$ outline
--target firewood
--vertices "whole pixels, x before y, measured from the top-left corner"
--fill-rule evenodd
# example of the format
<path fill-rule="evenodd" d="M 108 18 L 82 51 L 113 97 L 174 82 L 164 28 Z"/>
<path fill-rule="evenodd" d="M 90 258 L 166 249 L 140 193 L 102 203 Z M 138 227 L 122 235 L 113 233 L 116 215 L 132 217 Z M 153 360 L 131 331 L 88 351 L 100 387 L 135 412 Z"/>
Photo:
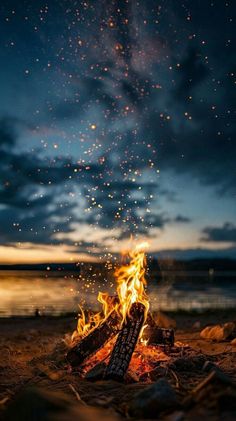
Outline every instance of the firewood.
<path fill-rule="evenodd" d="M 104 362 L 100 362 L 97 364 L 91 369 L 86 373 L 85 378 L 86 380 L 93 381 L 101 380 L 103 379 L 106 367 L 106 363 Z"/>
<path fill-rule="evenodd" d="M 105 379 L 110 379 L 119 381 L 123 381 L 124 376 L 127 370 L 134 350 L 139 337 L 140 332 L 144 322 L 144 315 L 145 309 L 143 304 L 139 303 L 134 303 L 131 307 L 130 314 L 126 319 L 123 324 L 120 333 L 119 333 L 108 364 L 107 368 L 105 372 Z"/>
<path fill-rule="evenodd" d="M 120 319 L 115 310 L 114 310 L 106 320 L 93 330 L 67 353 L 67 359 L 71 366 L 78 366 L 97 351 L 103 346 L 104 346 L 106 342 L 117 334 L 119 326 Z"/>
<path fill-rule="evenodd" d="M 153 345 L 166 345 L 172 347 L 174 346 L 174 330 L 172 329 L 166 329 L 156 326 L 153 327 L 147 326 L 144 330 L 142 337 L 144 340 L 148 340 L 148 344 Z"/>

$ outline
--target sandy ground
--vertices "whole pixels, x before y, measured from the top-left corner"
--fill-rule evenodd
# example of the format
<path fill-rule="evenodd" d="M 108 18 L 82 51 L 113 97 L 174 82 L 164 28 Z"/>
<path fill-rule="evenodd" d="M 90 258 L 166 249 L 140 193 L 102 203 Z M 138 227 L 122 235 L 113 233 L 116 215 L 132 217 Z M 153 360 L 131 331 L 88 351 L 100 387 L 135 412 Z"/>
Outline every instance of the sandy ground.
<path fill-rule="evenodd" d="M 43 390 L 62 393 L 70 400 L 72 405 L 77 404 L 80 399 L 86 405 L 112 409 L 112 418 L 117 413 L 122 417 L 126 417 L 129 405 L 136 393 L 148 385 L 144 382 L 130 382 L 124 385 L 113 382 L 100 381 L 92 383 L 80 378 L 78 374 L 69 371 L 65 361 L 66 348 L 62 338 L 73 332 L 76 324 L 75 318 L 70 316 L 58 318 L 6 319 L 0 319 L 0 416 L 3 420 L 7 411 L 19 394 L 26 390 L 29 386 Z M 176 334 L 176 340 L 189 346 L 186 356 L 182 351 L 181 356 L 186 359 L 193 356 L 203 356 L 205 360 L 209 360 L 215 364 L 236 384 L 236 347 L 229 342 L 217 342 L 201 339 L 199 334 L 202 328 L 207 325 L 236 320 L 236 311 L 204 314 L 200 315 L 180 314 L 174 316 L 177 323 Z M 188 407 L 182 406 L 171 415 L 162 415 L 157 419 L 164 419 L 172 421 L 177 421 L 182 419 L 191 420 L 197 420 L 200 416 L 204 419 L 236 419 L 236 408 L 227 408 L 227 404 L 223 405 L 220 415 L 218 405 L 209 406 L 204 399 L 197 405 Z M 175 389 L 181 401 L 209 374 L 187 364 L 186 368 L 182 367 L 168 371 L 168 380 Z M 26 420 L 18 414 L 12 417 L 8 415 L 7 419 Z M 235 393 L 234 386 L 230 393 Z M 178 412 L 180 416 L 173 417 Z M 64 419 L 63 416 L 55 419 Z M 74 419 L 79 419 L 75 414 Z"/>

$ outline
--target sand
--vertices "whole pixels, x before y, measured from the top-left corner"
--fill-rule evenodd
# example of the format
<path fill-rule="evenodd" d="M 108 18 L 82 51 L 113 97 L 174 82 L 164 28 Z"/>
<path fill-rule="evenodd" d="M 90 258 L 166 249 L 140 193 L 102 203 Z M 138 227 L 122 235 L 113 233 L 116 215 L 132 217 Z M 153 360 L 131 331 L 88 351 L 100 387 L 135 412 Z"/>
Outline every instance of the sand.
<path fill-rule="evenodd" d="M 111 408 L 123 418 L 127 415 L 129 404 L 137 392 L 147 387 L 147 381 L 137 382 L 130 380 L 129 384 L 118 384 L 114 382 L 107 382 L 103 381 L 92 383 L 80 378 L 78 373 L 70 371 L 65 363 L 66 346 L 63 340 L 67 335 L 72 333 L 76 325 L 75 317 L 68 316 L 58 318 L 42 317 L 27 319 L 22 318 L 0 319 L 0 415 L 3 419 L 8 406 L 17 398 L 18 394 L 32 386 L 48 391 L 60 391 L 76 404 L 80 399 L 87 405 L 105 408 Z M 220 323 L 236 320 L 236 312 L 228 311 L 203 314 L 176 314 L 171 316 L 177 321 L 176 340 L 187 346 L 186 351 L 180 355 L 187 359 L 193 356 L 203 355 L 205 360 L 209 360 L 216 365 L 236 383 L 236 346 L 232 345 L 230 341 L 216 342 L 200 338 L 200 330 L 208 324 Z M 168 370 L 167 379 L 175 389 L 181 401 L 209 374 L 196 367 L 187 366 Z M 193 419 L 198 414 L 206 419 L 216 419 L 220 409 L 214 405 L 210 409 L 204 400 L 198 404 L 189 408 L 181 407 L 182 419 Z M 227 419 L 234 419 L 235 412 L 234 408 L 228 410 L 223 407 L 222 414 L 226 411 Z M 165 414 L 158 419 L 167 419 Z"/>

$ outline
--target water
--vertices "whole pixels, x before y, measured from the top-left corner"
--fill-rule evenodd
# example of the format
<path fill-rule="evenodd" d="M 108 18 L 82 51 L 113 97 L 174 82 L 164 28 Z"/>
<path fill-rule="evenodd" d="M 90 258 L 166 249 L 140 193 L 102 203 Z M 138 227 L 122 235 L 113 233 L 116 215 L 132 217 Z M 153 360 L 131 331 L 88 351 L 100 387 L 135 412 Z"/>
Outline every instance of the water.
<path fill-rule="evenodd" d="M 106 280 L 102 283 L 97 281 L 97 276 L 92 282 L 79 277 L 78 273 L 69 273 L 26 271 L 0 271 L 0 317 L 17 316 L 30 316 L 35 314 L 37 308 L 41 314 L 47 314 L 58 315 L 73 312 L 77 313 L 80 304 L 93 309 L 99 309 L 96 298 L 99 290 L 108 292 L 114 295 L 115 287 L 110 280 Z M 152 310 L 196 310 L 236 308 L 236 284 L 232 278 L 223 277 L 219 280 L 206 281 L 202 276 L 202 279 L 180 280 L 182 279 L 168 281 L 168 276 L 166 282 L 151 282 L 148 291 Z"/>

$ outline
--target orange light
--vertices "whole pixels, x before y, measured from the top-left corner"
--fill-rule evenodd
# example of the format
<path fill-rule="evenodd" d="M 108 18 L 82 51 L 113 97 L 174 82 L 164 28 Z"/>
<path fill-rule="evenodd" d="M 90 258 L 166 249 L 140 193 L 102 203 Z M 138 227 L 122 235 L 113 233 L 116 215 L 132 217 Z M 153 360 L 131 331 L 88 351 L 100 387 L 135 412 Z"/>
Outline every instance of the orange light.
<path fill-rule="evenodd" d="M 146 264 L 145 251 L 149 244 L 145 242 L 138 245 L 133 250 L 123 254 L 131 259 L 128 264 L 124 264 L 115 271 L 115 275 L 117 282 L 117 298 L 111 297 L 106 293 L 99 292 L 97 300 L 102 304 L 102 311 L 94 314 L 94 313 L 86 315 L 83 309 L 80 306 L 80 316 L 78 320 L 77 329 L 72 336 L 72 341 L 81 339 L 86 336 L 108 318 L 111 312 L 115 311 L 120 315 L 121 323 L 130 315 L 130 310 L 133 303 L 142 303 L 145 308 L 145 321 L 149 308 L 149 304 L 147 295 L 145 289 L 146 285 L 145 272 Z M 142 335 L 145 325 L 141 332 Z"/>

